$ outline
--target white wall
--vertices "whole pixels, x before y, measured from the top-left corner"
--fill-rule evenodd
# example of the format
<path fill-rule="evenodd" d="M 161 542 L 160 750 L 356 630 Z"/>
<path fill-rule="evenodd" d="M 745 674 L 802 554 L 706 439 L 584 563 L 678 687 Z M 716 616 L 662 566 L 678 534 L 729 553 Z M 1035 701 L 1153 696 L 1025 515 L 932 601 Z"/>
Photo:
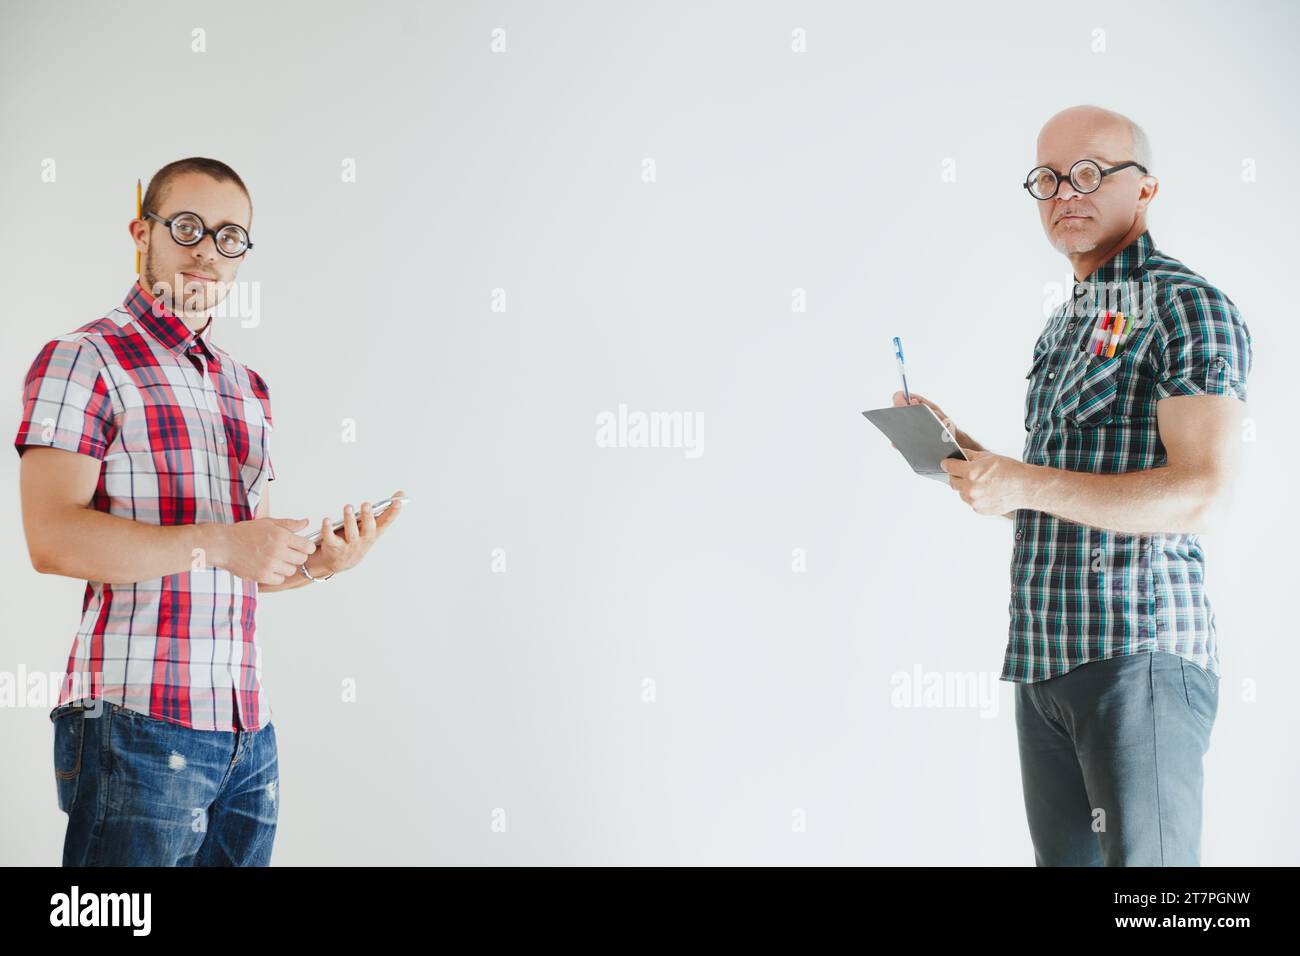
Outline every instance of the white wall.
<path fill-rule="evenodd" d="M 275 417 L 275 512 L 314 519 L 401 486 L 417 499 L 364 565 L 325 584 L 263 597 L 259 625 L 280 748 L 282 809 L 274 863 L 1029 863 L 1010 685 L 997 684 L 996 711 L 891 707 L 891 675 L 919 668 L 997 679 L 1006 640 L 1010 523 L 973 514 L 949 488 L 913 476 L 858 412 L 887 403 L 897 385 L 889 337 L 904 335 L 913 389 L 936 399 L 987 446 L 1019 456 L 1027 359 L 1044 319 L 1045 284 L 1070 278 L 1021 187 L 1041 122 L 1063 106 L 1092 101 L 1133 115 L 1150 133 L 1162 186 L 1150 223 L 1160 247 L 1217 283 L 1239 304 L 1255 341 L 1250 412 L 1257 421 L 1232 533 L 1206 545 L 1225 678 L 1207 769 L 1203 863 L 1294 864 L 1299 857 L 1295 723 L 1293 376 L 1283 366 L 1300 348 L 1290 290 L 1297 220 L 1295 6 L 1206 4 L 983 5 L 722 3 L 223 4 L 6 5 L 0 36 L 0 273 L 8 304 L 0 335 L 5 421 L 16 425 L 21 377 L 42 342 L 105 313 L 129 289 L 135 180 L 184 155 L 214 155 L 238 169 L 254 193 L 254 250 L 240 276 L 261 288 L 261 324 L 218 326 L 215 340 L 269 380 Z M 1 673 L 61 672 L 78 622 L 82 584 L 32 571 L 20 529 L 16 453 L 3 481 Z M 58 863 L 64 819 L 55 801 L 47 704 L 0 708 L 0 863 Z M 701 414 L 704 452 L 597 447 L 595 416 L 619 407 Z M 192 29 L 206 30 L 207 53 L 191 53 Z M 344 159 L 356 159 L 357 183 L 340 182 Z M 493 29 L 505 29 L 506 53 L 490 52 Z M 794 288 L 806 289 L 807 312 L 791 312 Z M 340 440 L 343 419 L 357 422 L 357 442 Z M 506 833 L 491 832 L 494 808 L 506 810 Z M 793 549 L 805 550 L 807 573 L 792 573 Z M 46 158 L 57 161 L 57 182 L 40 181 Z M 339 701 L 346 680 L 359 686 L 357 703 Z M 1242 183 L 1244 159 L 1257 162 L 1258 181 Z"/>

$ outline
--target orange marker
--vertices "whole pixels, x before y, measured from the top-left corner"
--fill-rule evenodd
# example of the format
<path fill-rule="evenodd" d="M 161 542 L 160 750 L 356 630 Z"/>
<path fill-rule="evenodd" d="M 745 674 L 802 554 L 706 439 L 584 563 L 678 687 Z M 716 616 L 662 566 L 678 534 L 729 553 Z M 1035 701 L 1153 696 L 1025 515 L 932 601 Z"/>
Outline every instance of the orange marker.
<path fill-rule="evenodd" d="M 143 219 L 142 202 L 141 181 L 137 179 L 137 219 Z M 136 269 L 138 276 L 141 270 L 140 251 L 137 246 L 136 253 Z"/>
<path fill-rule="evenodd" d="M 1125 318 L 1123 313 L 1118 313 L 1115 322 L 1114 331 L 1108 348 L 1106 353 L 1107 357 L 1113 357 L 1123 332 L 1125 324 Z"/>

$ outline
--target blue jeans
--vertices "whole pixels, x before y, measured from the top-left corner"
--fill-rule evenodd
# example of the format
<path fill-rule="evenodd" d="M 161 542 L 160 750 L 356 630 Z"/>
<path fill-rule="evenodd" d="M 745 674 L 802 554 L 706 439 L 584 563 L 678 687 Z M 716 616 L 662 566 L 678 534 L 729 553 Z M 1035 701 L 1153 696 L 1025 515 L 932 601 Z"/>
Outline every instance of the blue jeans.
<path fill-rule="evenodd" d="M 269 864 L 277 821 L 279 797 L 276 738 L 271 724 L 259 730 L 216 731 L 194 730 L 97 700 L 89 710 L 80 703 L 63 704 L 50 715 L 54 726 L 54 763 L 59 808 L 69 814 L 63 856 L 63 866 L 264 866 Z"/>
<path fill-rule="evenodd" d="M 1218 678 L 1189 660 L 1163 651 L 1148 651 L 1084 664 L 1060 676 L 1039 682 L 1016 684 L 1015 710 L 1025 807 L 1037 866 L 1199 866 L 1202 813 L 1203 758 L 1218 708 Z"/>

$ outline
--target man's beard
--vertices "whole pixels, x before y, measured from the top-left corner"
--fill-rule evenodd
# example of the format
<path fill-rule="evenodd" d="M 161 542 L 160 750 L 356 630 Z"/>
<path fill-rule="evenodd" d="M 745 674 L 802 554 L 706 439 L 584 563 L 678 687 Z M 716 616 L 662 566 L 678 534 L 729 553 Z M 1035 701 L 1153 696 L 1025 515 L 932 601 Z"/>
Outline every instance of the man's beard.
<path fill-rule="evenodd" d="M 209 304 L 206 286 L 194 280 L 198 291 L 187 292 L 185 276 L 181 275 L 179 288 L 175 285 L 176 275 L 160 279 L 151 251 L 142 266 L 141 279 L 142 285 L 154 296 L 161 299 L 168 310 L 179 316 L 183 314 L 194 316 L 203 315 L 215 307 L 215 302 Z"/>
<path fill-rule="evenodd" d="M 1063 255 L 1085 254 L 1095 250 L 1098 244 L 1096 240 L 1081 236 L 1074 236 L 1062 235 L 1054 241 L 1054 247 Z"/>

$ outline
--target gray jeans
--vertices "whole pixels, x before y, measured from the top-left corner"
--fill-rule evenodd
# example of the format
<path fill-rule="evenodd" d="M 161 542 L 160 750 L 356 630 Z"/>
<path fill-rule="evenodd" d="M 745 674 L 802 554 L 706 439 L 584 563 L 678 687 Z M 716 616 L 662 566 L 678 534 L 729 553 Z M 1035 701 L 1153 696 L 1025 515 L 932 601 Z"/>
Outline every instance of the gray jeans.
<path fill-rule="evenodd" d="M 1191 661 L 1163 651 L 1148 651 L 1084 664 L 1058 677 L 1035 683 L 1016 683 L 1015 710 L 1024 799 L 1037 866 L 1199 866 L 1203 777 L 1202 763 L 1218 708 L 1218 678 Z"/>

